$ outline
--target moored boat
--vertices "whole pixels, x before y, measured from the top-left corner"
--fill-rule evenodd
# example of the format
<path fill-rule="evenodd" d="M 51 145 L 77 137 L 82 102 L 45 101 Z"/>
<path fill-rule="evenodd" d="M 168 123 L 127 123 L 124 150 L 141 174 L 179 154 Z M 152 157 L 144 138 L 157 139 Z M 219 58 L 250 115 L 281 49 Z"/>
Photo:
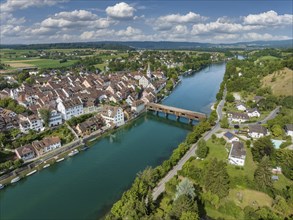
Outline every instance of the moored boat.
<path fill-rule="evenodd" d="M 80 152 L 76 149 L 73 150 L 67 155 L 71 157 L 79 153 Z"/>
<path fill-rule="evenodd" d="M 37 170 L 34 170 L 26 174 L 26 176 L 29 176 L 37 172 Z"/>
<path fill-rule="evenodd" d="M 50 166 L 50 164 L 47 164 L 43 166 L 43 170 L 44 169 Z"/>
<path fill-rule="evenodd" d="M 4 188 L 5 186 L 6 185 L 0 184 L 0 190 Z"/>
<path fill-rule="evenodd" d="M 86 145 L 83 145 L 80 149 L 81 151 L 85 151 L 86 150 L 90 148 Z"/>
<path fill-rule="evenodd" d="M 60 162 L 64 160 L 64 158 L 59 158 L 61 159 L 56 160 L 56 162 Z"/>
<path fill-rule="evenodd" d="M 20 177 L 16 177 L 12 179 L 11 182 L 11 183 L 15 183 L 19 181 L 20 179 Z"/>

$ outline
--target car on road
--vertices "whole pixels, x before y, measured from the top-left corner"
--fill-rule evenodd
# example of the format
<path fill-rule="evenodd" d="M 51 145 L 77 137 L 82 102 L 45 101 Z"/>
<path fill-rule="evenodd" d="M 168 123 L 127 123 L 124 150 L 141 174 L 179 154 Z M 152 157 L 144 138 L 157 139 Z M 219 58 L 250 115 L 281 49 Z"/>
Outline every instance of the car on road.
<path fill-rule="evenodd" d="M 241 127 L 238 125 L 234 125 L 235 130 L 236 129 L 239 129 Z"/>

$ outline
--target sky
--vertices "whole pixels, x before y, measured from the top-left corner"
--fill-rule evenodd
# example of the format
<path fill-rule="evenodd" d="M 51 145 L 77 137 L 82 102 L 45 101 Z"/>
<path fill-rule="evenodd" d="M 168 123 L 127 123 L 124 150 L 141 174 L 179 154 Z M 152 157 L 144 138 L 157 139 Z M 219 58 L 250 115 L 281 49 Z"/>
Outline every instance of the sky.
<path fill-rule="evenodd" d="M 0 44 L 25 44 L 71 42 L 116 41 L 178 41 L 220 43 L 227 43 L 262 40 L 281 40 L 292 39 L 293 17 L 293 0 L 241 0 L 215 1 L 211 0 L 169 1 L 164 0 L 154 1 L 147 0 L 141 1 L 80 0 L 0 0 L 0 17 L 1 21 L 0 38 Z"/>

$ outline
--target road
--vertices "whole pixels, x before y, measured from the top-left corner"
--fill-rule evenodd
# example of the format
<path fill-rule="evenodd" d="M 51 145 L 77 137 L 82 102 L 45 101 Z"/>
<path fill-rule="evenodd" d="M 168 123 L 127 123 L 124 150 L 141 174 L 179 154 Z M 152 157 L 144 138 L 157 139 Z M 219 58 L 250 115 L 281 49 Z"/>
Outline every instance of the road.
<path fill-rule="evenodd" d="M 255 122 L 250 123 L 246 123 L 236 124 L 239 125 L 241 127 L 248 127 L 249 125 L 262 124 L 266 124 L 267 122 L 268 121 L 275 118 L 279 112 L 281 107 L 279 106 L 278 105 L 275 109 L 270 112 L 268 116 L 267 116 L 262 120 Z M 230 125 L 232 126 L 236 125 L 230 122 Z"/>
<path fill-rule="evenodd" d="M 156 200 L 165 190 L 165 184 L 172 178 L 176 175 L 178 171 L 182 169 L 183 165 L 193 156 L 195 156 L 195 152 L 197 148 L 197 143 L 194 143 L 188 151 L 180 160 L 177 164 L 177 165 L 172 168 L 168 173 L 158 184 L 153 190 L 152 197 L 153 195 L 153 200 Z M 222 117 L 222 109 L 225 103 L 226 92 L 226 88 L 223 95 L 223 98 L 218 105 L 216 110 L 217 112 L 218 118 L 216 122 L 216 125 L 209 131 L 204 134 L 203 138 L 206 140 L 210 139 L 212 135 L 216 133 L 220 128 L 220 121 Z"/>

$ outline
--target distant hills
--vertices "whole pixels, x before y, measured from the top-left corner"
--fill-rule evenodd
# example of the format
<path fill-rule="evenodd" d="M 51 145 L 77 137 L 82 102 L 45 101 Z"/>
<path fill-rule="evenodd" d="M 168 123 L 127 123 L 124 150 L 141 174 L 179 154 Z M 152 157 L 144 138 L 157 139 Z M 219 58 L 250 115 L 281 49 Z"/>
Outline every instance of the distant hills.
<path fill-rule="evenodd" d="M 247 49 L 270 48 L 293 48 L 293 39 L 289 40 L 271 41 L 263 41 L 243 42 L 224 44 L 201 43 L 195 42 L 182 42 L 160 41 L 128 41 L 124 42 L 114 41 L 90 42 L 63 43 L 41 44 L 28 44 L 6 45 L 0 45 L 0 48 L 23 49 L 52 49 L 83 48 L 90 48 L 114 50 L 122 50 L 145 49 L 162 49 L 191 50 L 207 50 L 232 49 Z"/>

